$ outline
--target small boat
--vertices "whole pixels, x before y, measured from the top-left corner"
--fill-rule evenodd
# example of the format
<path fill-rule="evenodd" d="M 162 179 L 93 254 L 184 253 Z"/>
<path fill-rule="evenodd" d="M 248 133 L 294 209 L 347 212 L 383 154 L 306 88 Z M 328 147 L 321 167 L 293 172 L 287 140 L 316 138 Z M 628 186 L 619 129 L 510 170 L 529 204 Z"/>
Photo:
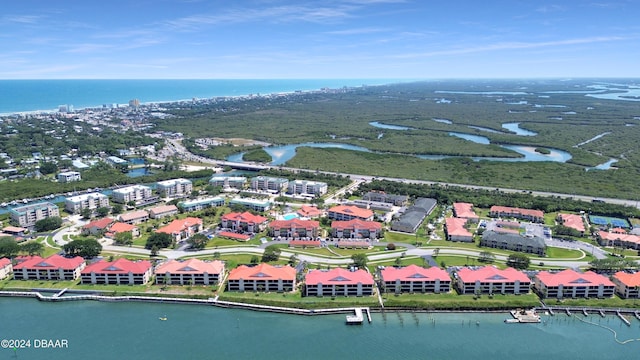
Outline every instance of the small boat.
<path fill-rule="evenodd" d="M 159 317 L 159 320 L 164 321 L 168 320 L 167 319 L 167 317 L 165 316 L 163 317 Z"/>

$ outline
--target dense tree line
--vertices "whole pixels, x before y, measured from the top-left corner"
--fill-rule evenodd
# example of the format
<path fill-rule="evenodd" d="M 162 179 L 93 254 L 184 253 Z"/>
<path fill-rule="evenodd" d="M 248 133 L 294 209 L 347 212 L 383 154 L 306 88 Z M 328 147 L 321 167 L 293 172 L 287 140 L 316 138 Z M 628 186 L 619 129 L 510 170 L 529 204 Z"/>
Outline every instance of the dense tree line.
<path fill-rule="evenodd" d="M 587 202 L 579 200 L 556 197 L 535 196 L 527 192 L 513 193 L 508 193 L 496 190 L 469 189 L 465 187 L 433 185 L 420 185 L 382 180 L 378 180 L 360 185 L 357 196 L 373 190 L 384 191 L 390 194 L 408 195 L 413 198 L 422 197 L 435 198 L 439 203 L 450 204 L 457 202 L 467 202 L 481 208 L 489 208 L 494 205 L 506 206 L 540 210 L 545 212 L 568 211 L 577 212 L 582 211 L 616 217 L 635 217 L 640 216 L 640 210 L 632 207 L 601 202 Z"/>
<path fill-rule="evenodd" d="M 272 169 L 261 170 L 258 175 L 286 178 L 291 181 L 294 180 L 305 180 L 325 182 L 329 187 L 340 188 L 348 185 L 351 181 L 349 177 L 340 175 L 328 174 L 319 172 L 301 171 L 296 173 L 281 169 L 272 168 Z"/>

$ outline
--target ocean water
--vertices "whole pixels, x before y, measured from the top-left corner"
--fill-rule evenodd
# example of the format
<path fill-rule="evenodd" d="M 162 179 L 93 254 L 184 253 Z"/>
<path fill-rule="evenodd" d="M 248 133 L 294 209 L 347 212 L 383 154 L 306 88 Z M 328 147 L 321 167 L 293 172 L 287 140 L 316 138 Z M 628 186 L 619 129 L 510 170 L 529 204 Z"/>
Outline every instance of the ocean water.
<path fill-rule="evenodd" d="M 200 305 L 175 305 L 148 303 L 110 303 L 86 301 L 78 302 L 46 303 L 31 299 L 0 298 L 0 339 L 31 339 L 31 348 L 9 349 L 0 347 L 0 359 L 311 359 L 468 359 L 569 360 L 635 359 L 640 348 L 640 321 L 631 318 L 631 326 L 624 325 L 616 316 L 569 316 L 557 313 L 554 317 L 543 316 L 544 322 L 539 324 L 504 324 L 508 314 L 451 313 L 443 314 L 419 313 L 399 313 L 373 314 L 373 323 L 353 326 L 345 326 L 345 315 L 307 316 L 266 313 L 233 309 L 224 309 Z M 68 348 L 34 348 L 34 340 L 67 340 Z M 620 342 L 631 340 L 624 344 L 615 342 L 613 330 Z M 593 322 L 588 325 L 579 319 Z"/>
<path fill-rule="evenodd" d="M 346 86 L 378 85 L 399 82 L 398 80 L 386 79 L 245 79 L 238 80 L 230 79 L 222 80 L 215 80 L 0 80 L 0 114 L 20 112 L 57 110 L 60 105 L 72 105 L 75 109 L 113 104 L 127 104 L 132 99 L 139 99 L 141 103 L 184 100 L 195 98 L 208 98 L 222 96 L 238 96 L 252 94 L 262 94 L 314 90 L 326 87 L 334 89 Z"/>

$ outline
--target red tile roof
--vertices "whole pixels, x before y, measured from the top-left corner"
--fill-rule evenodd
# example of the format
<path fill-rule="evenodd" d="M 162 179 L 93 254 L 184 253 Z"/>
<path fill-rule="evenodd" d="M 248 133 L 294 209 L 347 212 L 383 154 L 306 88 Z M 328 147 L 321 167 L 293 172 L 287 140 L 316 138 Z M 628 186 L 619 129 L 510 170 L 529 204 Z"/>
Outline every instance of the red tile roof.
<path fill-rule="evenodd" d="M 110 227 L 109 231 L 113 233 L 117 233 L 133 231 L 136 227 L 133 225 L 128 224 L 120 222 L 116 222 Z"/>
<path fill-rule="evenodd" d="M 471 237 L 473 236 L 464 226 L 468 220 L 467 218 L 447 218 L 445 219 L 447 234 L 450 236 L 460 236 Z"/>
<path fill-rule="evenodd" d="M 153 214 L 161 214 L 171 212 L 177 212 L 178 208 L 174 205 L 162 205 L 149 209 L 149 213 L 153 212 Z"/>
<path fill-rule="evenodd" d="M 582 232 L 586 231 L 585 230 L 584 222 L 582 216 L 574 214 L 570 214 L 560 213 L 557 215 L 561 218 L 562 224 L 563 226 L 575 229 L 576 230 Z"/>
<path fill-rule="evenodd" d="M 382 277 L 385 282 L 400 280 L 401 281 L 406 281 L 419 282 L 440 280 L 441 282 L 451 281 L 450 277 L 447 271 L 437 267 L 431 267 L 427 269 L 413 264 L 408 266 L 400 268 L 389 267 L 385 267 L 381 272 Z"/>
<path fill-rule="evenodd" d="M 605 286 L 614 286 L 614 284 L 605 276 L 589 271 L 582 273 L 577 272 L 571 269 L 567 269 L 554 274 L 545 271 L 539 272 L 536 276 L 544 285 L 554 287 L 561 285 L 574 287 L 577 286 L 597 286 L 601 284 Z"/>
<path fill-rule="evenodd" d="M 11 260 L 7 258 L 0 258 L 0 268 L 3 268 L 8 265 L 11 264 Z"/>
<path fill-rule="evenodd" d="M 110 224 L 114 222 L 114 219 L 107 217 L 105 217 L 105 218 L 97 220 L 92 221 L 84 225 L 83 228 L 86 229 L 94 228 L 99 229 L 106 229 Z"/>
<path fill-rule="evenodd" d="M 249 212 L 237 213 L 238 212 L 234 212 L 223 215 L 221 219 L 228 221 L 241 222 L 245 222 L 251 224 L 260 224 L 265 222 L 269 219 L 259 215 L 255 215 Z"/>
<path fill-rule="evenodd" d="M 146 260 L 135 261 L 131 261 L 125 258 L 120 258 L 111 262 L 103 260 L 88 265 L 82 272 L 82 274 L 88 274 L 92 273 L 101 274 L 126 274 L 130 273 L 137 274 L 143 274 L 149 270 L 152 266 L 151 262 Z"/>
<path fill-rule="evenodd" d="M 177 234 L 190 227 L 197 225 L 201 227 L 203 223 L 202 219 L 193 217 L 186 217 L 188 218 L 174 220 L 167 225 L 155 231 L 157 233 Z"/>
<path fill-rule="evenodd" d="M 24 260 L 18 263 L 14 268 L 14 270 L 29 269 L 56 269 L 73 270 L 82 265 L 86 261 L 81 257 L 77 256 L 73 258 L 68 258 L 55 254 L 44 259 L 39 256 L 24 257 Z"/>
<path fill-rule="evenodd" d="M 266 263 L 262 263 L 253 267 L 242 265 L 231 271 L 228 278 L 230 280 L 238 280 L 242 279 L 247 280 L 262 280 L 262 281 L 279 279 L 286 280 L 295 280 L 296 273 L 295 269 L 288 265 L 279 267 L 273 266 Z"/>
<path fill-rule="evenodd" d="M 314 206 L 303 205 L 297 212 L 297 214 L 303 217 L 313 218 L 316 217 L 320 216 L 322 214 L 322 210 L 321 210 Z"/>
<path fill-rule="evenodd" d="M 290 241 L 289 242 L 289 246 L 302 246 L 315 247 L 319 247 L 321 246 L 321 242 L 317 240 L 292 240 Z"/>
<path fill-rule="evenodd" d="M 318 221 L 310 220 L 292 219 L 290 220 L 275 220 L 269 223 L 269 227 L 275 230 L 278 230 L 282 228 L 289 229 L 301 229 L 303 228 L 309 230 L 316 229 L 320 226 Z"/>
<path fill-rule="evenodd" d="M 119 215 L 119 219 L 122 221 L 129 221 L 141 218 L 148 217 L 148 212 L 144 210 L 140 210 L 132 212 L 131 212 Z"/>
<path fill-rule="evenodd" d="M 185 274 L 220 274 L 224 272 L 224 264 L 222 261 L 216 260 L 210 262 L 197 259 L 190 259 L 185 261 L 171 260 L 163 263 L 158 266 L 155 271 L 156 274 L 167 274 L 165 273 L 178 274 L 182 273 Z"/>
<path fill-rule="evenodd" d="M 473 219 L 477 219 L 479 218 L 477 214 L 473 211 L 473 204 L 469 203 L 458 202 L 453 204 L 454 213 L 456 217 L 461 218 Z"/>
<path fill-rule="evenodd" d="M 238 240 L 245 241 L 249 240 L 251 238 L 249 235 L 236 233 L 231 232 L 227 231 L 220 231 L 217 236 L 224 237 Z"/>
<path fill-rule="evenodd" d="M 382 224 L 378 222 L 372 221 L 366 221 L 359 219 L 353 219 L 346 221 L 332 221 L 331 226 L 332 229 L 366 229 L 370 231 L 378 231 L 382 229 Z"/>
<path fill-rule="evenodd" d="M 619 240 L 623 242 L 626 242 L 638 244 L 640 243 L 640 237 L 636 235 L 611 233 L 606 231 L 600 231 L 599 230 L 598 235 L 601 239 L 612 241 Z"/>
<path fill-rule="evenodd" d="M 464 283 L 473 283 L 477 281 L 492 283 L 499 283 L 520 281 L 521 283 L 525 282 L 529 283 L 531 281 L 525 273 L 512 268 L 508 268 L 501 270 L 492 266 L 486 266 L 476 270 L 466 267 L 456 272 L 458 276 L 462 281 Z"/>
<path fill-rule="evenodd" d="M 544 218 L 544 212 L 539 210 L 525 209 L 512 207 L 500 206 L 495 205 L 490 208 L 490 213 L 499 213 L 516 214 L 522 216 L 527 216 L 539 218 Z"/>
<path fill-rule="evenodd" d="M 629 288 L 631 288 L 640 287 L 640 272 L 632 273 L 628 273 L 621 271 L 614 274 L 614 278 L 618 279 L 622 284 Z"/>
<path fill-rule="evenodd" d="M 335 268 L 328 271 L 324 270 L 312 270 L 308 272 L 305 278 L 305 282 L 307 286 L 314 286 L 321 283 L 324 285 L 343 285 L 356 284 L 360 283 L 364 285 L 373 285 L 374 281 L 372 275 L 361 269 L 355 271 L 351 271 L 341 268 Z"/>
<path fill-rule="evenodd" d="M 27 229 L 20 227 L 11 226 L 7 226 L 2 229 L 2 231 L 9 233 L 18 233 L 25 232 Z"/>
<path fill-rule="evenodd" d="M 362 209 L 358 207 L 354 206 L 346 205 L 340 205 L 329 209 L 328 211 L 331 212 L 342 214 L 359 218 L 364 219 L 370 219 L 373 215 L 373 211 L 366 209 Z"/>

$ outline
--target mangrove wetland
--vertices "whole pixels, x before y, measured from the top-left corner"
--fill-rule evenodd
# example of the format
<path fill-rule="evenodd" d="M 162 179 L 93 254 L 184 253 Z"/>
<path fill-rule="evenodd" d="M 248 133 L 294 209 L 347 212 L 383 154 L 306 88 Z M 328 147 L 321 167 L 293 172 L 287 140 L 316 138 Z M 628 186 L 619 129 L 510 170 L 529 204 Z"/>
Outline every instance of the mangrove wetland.
<path fill-rule="evenodd" d="M 168 110 L 179 119 L 159 120 L 158 125 L 162 130 L 182 132 L 186 138 L 185 143 L 192 152 L 223 160 L 231 154 L 243 150 L 232 146 L 194 147 L 193 139 L 206 137 L 250 139 L 276 145 L 294 145 L 295 155 L 280 165 L 301 168 L 413 179 L 631 199 L 640 197 L 639 183 L 640 157 L 637 141 L 640 135 L 640 103 L 623 94 L 634 90 L 633 86 L 610 81 L 583 80 L 555 81 L 476 80 L 472 81 L 433 81 L 374 86 L 217 101 L 203 106 L 180 104 Z M 253 145 L 243 160 L 254 159 L 268 164 L 272 159 Z M 317 147 L 295 145 L 316 142 Z M 323 148 L 329 142 L 333 147 Z"/>

